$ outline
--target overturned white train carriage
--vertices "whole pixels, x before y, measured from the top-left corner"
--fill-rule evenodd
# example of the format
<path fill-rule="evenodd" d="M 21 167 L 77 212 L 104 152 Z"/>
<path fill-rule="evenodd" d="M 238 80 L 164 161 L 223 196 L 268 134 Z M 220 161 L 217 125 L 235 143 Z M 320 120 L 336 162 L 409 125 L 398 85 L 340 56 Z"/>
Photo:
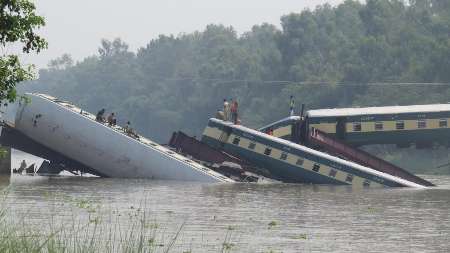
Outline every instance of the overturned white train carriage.
<path fill-rule="evenodd" d="M 20 104 L 17 110 L 14 128 L 30 138 L 46 147 L 93 169 L 100 174 L 109 177 L 132 178 L 144 178 L 209 182 L 234 182 L 234 181 L 204 166 L 141 136 L 135 138 L 128 136 L 122 128 L 118 126 L 111 127 L 106 124 L 96 121 L 94 116 L 69 103 L 44 94 L 25 94 L 30 98 L 30 102 Z"/>

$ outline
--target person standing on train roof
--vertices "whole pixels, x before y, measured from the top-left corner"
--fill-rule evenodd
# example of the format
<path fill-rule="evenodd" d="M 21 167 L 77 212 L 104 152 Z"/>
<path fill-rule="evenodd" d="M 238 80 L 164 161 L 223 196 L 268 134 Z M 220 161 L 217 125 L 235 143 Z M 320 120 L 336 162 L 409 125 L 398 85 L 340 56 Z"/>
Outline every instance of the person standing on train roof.
<path fill-rule="evenodd" d="M 130 121 L 127 121 L 127 122 L 124 128 L 123 129 L 125 133 L 129 133 L 130 129 L 131 129 L 131 125 Z"/>
<path fill-rule="evenodd" d="M 231 105 L 231 110 L 230 108 L 231 114 L 231 118 L 233 123 L 235 124 L 237 123 L 238 115 L 238 104 L 237 100 L 232 100 Z"/>
<path fill-rule="evenodd" d="M 291 94 L 290 99 L 290 103 L 289 101 L 290 109 L 290 116 L 294 116 L 294 112 L 295 104 L 294 98 Z"/>
<path fill-rule="evenodd" d="M 107 121 L 109 126 L 115 126 L 116 124 L 116 120 L 114 112 L 113 112 L 108 116 Z"/>
<path fill-rule="evenodd" d="M 102 122 L 104 121 L 104 116 L 105 110 L 104 108 L 102 109 L 97 113 L 96 118 L 97 121 Z"/>
<path fill-rule="evenodd" d="M 224 115 L 224 121 L 228 121 L 229 120 L 230 110 L 230 105 L 227 100 L 228 99 L 224 99 L 224 105 L 223 103 L 224 111 L 223 109 Z"/>
<path fill-rule="evenodd" d="M 229 120 L 230 122 L 234 122 L 234 113 L 233 115 L 234 109 L 234 101 L 231 97 L 229 104 L 230 104 L 230 115 L 229 113 L 230 117 Z"/>

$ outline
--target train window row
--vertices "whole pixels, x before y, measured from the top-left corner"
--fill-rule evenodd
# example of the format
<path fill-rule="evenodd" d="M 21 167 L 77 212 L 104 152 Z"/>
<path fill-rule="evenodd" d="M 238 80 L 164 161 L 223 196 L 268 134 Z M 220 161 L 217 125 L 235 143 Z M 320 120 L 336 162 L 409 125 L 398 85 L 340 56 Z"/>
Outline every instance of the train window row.
<path fill-rule="evenodd" d="M 361 132 L 362 130 L 362 126 L 361 122 L 353 122 L 353 132 Z M 395 129 L 397 130 L 401 130 L 405 129 L 405 122 L 403 121 L 396 121 L 395 124 Z M 417 127 L 418 129 L 422 129 L 427 128 L 427 121 L 425 120 L 418 120 L 417 123 Z M 375 131 L 382 131 L 384 128 L 383 122 L 376 122 L 375 121 L 374 126 Z M 446 128 L 448 125 L 447 119 L 440 119 L 439 122 L 439 127 L 442 128 Z"/>
<path fill-rule="evenodd" d="M 311 170 L 317 173 L 320 173 L 321 165 L 315 162 Z M 328 176 L 331 177 L 335 178 L 337 175 L 338 171 L 334 169 L 330 169 Z M 353 174 L 348 173 L 345 179 L 346 182 L 351 183 L 352 183 L 354 176 Z M 287 159 L 289 154 L 285 152 L 282 152 L 279 158 L 281 160 L 286 161 Z M 264 151 L 264 155 L 270 156 L 272 152 L 272 148 L 268 147 L 266 147 Z M 296 165 L 302 166 L 304 163 L 304 159 L 300 157 L 296 160 Z M 250 142 L 248 146 L 249 149 L 254 150 L 256 146 L 256 142 Z M 240 137 L 235 137 L 232 142 L 235 145 L 239 145 L 240 141 Z M 363 183 L 363 186 L 369 186 L 371 181 L 367 180 L 366 179 Z"/>

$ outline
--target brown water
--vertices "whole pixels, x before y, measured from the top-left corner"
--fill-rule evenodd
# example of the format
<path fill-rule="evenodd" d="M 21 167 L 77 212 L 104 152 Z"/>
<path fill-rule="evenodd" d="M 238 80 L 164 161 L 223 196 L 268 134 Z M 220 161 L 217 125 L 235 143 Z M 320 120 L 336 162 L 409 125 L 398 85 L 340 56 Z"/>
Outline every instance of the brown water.
<path fill-rule="evenodd" d="M 15 176 L 10 179 L 0 178 L 0 188 L 8 188 L 9 192 L 6 203 L 1 204 L 9 208 L 10 218 L 25 217 L 29 225 L 44 226 L 54 219 L 69 219 L 84 217 L 87 213 L 84 207 L 76 202 L 85 201 L 94 204 L 102 223 L 115 222 L 130 219 L 124 215 L 111 219 L 111 214 L 126 214 L 138 210 L 145 211 L 147 216 L 158 225 L 158 230 L 169 237 L 176 233 L 183 223 L 175 252 L 181 252 L 185 249 L 190 249 L 194 252 L 221 252 L 225 240 L 230 246 L 231 252 L 312 252 L 450 252 L 450 176 L 424 177 L 440 186 L 432 189 L 423 190 L 413 189 L 354 189 L 344 186 L 325 186 L 274 184 L 266 185 L 244 184 L 205 184 L 164 181 L 63 177 Z"/>

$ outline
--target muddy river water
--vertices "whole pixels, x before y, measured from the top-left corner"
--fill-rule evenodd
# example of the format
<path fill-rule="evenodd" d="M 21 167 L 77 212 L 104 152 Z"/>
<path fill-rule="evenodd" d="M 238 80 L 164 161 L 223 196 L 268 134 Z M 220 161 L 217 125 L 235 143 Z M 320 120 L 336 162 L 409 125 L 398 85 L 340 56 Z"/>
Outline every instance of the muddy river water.
<path fill-rule="evenodd" d="M 152 229 L 161 242 L 161 249 L 177 235 L 172 252 L 381 252 L 450 252 L 450 176 L 423 176 L 439 186 L 431 189 L 354 189 L 343 186 L 325 186 L 282 184 L 206 184 L 164 181 L 70 177 L 21 176 L 0 179 L 0 188 L 8 191 L 6 198 L 1 204 L 8 209 L 7 219 L 25 220 L 24 225 L 41 229 L 58 220 L 69 223 L 89 219 L 102 224 L 120 224 L 121 229 L 134 223 L 128 221 L 137 213 L 144 213 L 150 225 L 145 228 Z"/>

